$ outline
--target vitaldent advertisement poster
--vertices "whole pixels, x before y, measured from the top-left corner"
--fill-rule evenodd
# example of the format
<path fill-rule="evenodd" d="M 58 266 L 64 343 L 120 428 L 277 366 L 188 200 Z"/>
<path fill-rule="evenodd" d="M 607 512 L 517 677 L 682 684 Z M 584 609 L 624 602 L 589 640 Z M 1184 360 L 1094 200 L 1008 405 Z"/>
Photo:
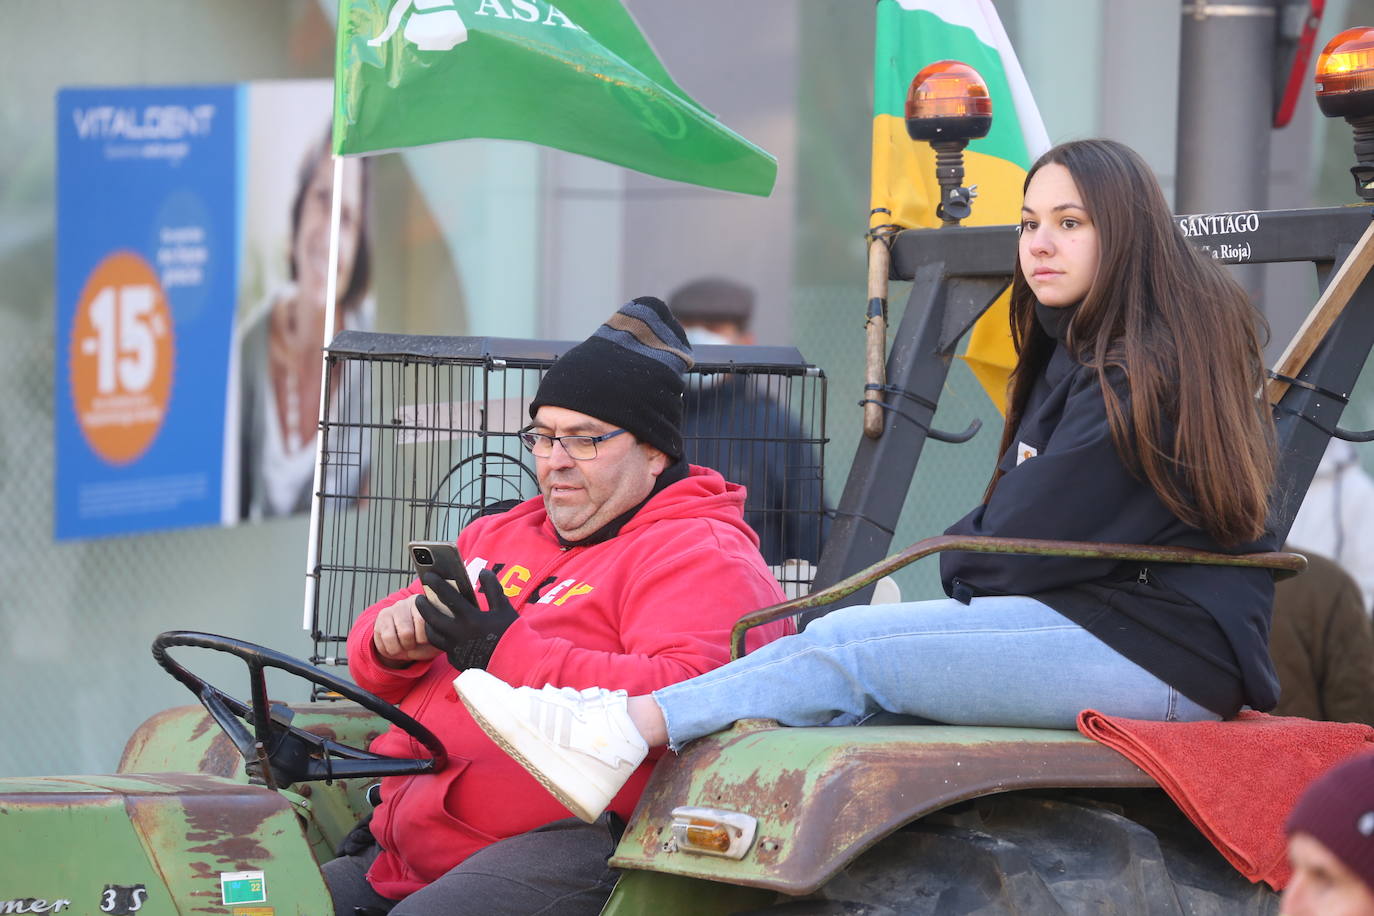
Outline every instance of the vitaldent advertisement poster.
<path fill-rule="evenodd" d="M 58 93 L 57 284 L 55 359 L 55 536 L 61 540 L 219 522 L 220 518 L 227 378 L 237 287 L 239 237 L 239 86 L 174 88 L 72 89 Z"/>

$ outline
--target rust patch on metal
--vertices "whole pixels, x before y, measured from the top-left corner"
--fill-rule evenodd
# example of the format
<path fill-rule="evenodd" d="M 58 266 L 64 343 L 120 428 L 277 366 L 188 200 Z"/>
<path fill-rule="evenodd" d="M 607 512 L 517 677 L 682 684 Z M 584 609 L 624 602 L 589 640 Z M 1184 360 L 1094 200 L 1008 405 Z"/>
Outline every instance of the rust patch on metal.
<path fill-rule="evenodd" d="M 786 842 L 782 838 L 773 836 L 761 836 L 756 839 L 753 854 L 756 860 L 762 865 L 771 866 L 775 864 L 780 856 Z"/>
<path fill-rule="evenodd" d="M 179 812 L 184 812 L 185 822 L 180 828 L 189 852 L 210 855 L 227 867 L 218 870 L 244 870 L 267 856 L 267 851 L 255 837 L 265 821 L 278 811 L 284 802 L 265 790 L 252 790 L 240 793 L 226 792 L 208 797 L 184 795 L 150 798 L 128 795 L 126 802 L 131 820 L 142 833 L 149 836 L 167 827 L 161 821 L 167 810 L 166 799 L 175 797 Z"/>
<path fill-rule="evenodd" d="M 264 810 L 255 804 L 227 805 L 219 803 L 222 799 L 207 807 L 191 801 L 186 807 L 187 825 L 186 840 L 194 845 L 188 847 L 188 852 L 210 854 L 236 867 L 226 870 L 244 870 L 253 861 L 260 861 L 267 856 L 267 849 L 257 841 L 256 835 L 265 820 L 275 813 L 273 809 Z"/>
<path fill-rule="evenodd" d="M 156 713 L 139 726 L 126 745 L 119 764 L 119 772 L 188 770 L 242 780 L 244 763 L 242 755 L 210 715 L 201 706 L 181 706 Z M 366 749 L 381 732 L 382 721 L 374 714 L 352 703 L 309 703 L 288 705 L 296 715 L 294 724 L 306 731 L 338 743 Z"/>
<path fill-rule="evenodd" d="M 196 773 L 172 773 L 152 775 L 120 774 L 92 776 L 44 777 L 15 781 L 10 796 L 0 795 L 0 811 L 10 804 L 18 808 L 47 807 L 64 809 L 100 807 L 109 809 L 109 817 L 121 811 L 147 853 L 148 862 L 162 884 L 177 891 L 177 912 L 225 913 L 218 894 L 218 873 L 256 869 L 273 856 L 272 850 L 261 845 L 260 838 L 269 843 L 282 832 L 283 825 L 296 822 L 297 814 L 288 800 L 265 789 L 241 785 L 222 778 Z"/>
<path fill-rule="evenodd" d="M 832 813 L 829 821 L 833 826 L 824 840 L 833 849 L 851 845 L 871 831 L 875 817 L 882 818 L 895 808 L 909 805 L 907 771 L 910 767 L 910 754 L 894 755 L 843 755 L 821 781 L 820 790 L 823 808 Z"/>
<path fill-rule="evenodd" d="M 197 768 L 198 772 L 232 778 L 240 773 L 245 763 L 244 758 L 227 734 L 222 732 L 212 738 L 200 760 Z"/>
<path fill-rule="evenodd" d="M 213 729 L 218 727 L 211 716 L 203 712 L 197 721 L 190 737 L 192 741 L 197 740 Z"/>
<path fill-rule="evenodd" d="M 126 743 L 118 767 L 120 772 L 127 771 L 131 761 L 139 759 L 145 753 L 148 746 L 162 730 L 171 727 L 174 721 L 186 715 L 189 707 L 174 707 L 156 713 L 139 725 Z"/>
<path fill-rule="evenodd" d="M 782 851 L 776 863 L 777 876 L 791 892 L 809 893 L 823 883 L 849 860 L 903 824 L 959 801 L 1015 789 L 1075 787 L 1154 786 L 1150 778 L 1115 752 L 1094 743 L 1004 742 L 912 746 L 908 742 L 855 747 L 838 756 L 818 781 L 794 833 L 807 842 Z"/>
<path fill-rule="evenodd" d="M 776 767 L 777 755 L 748 773 L 749 757 L 761 748 L 736 746 L 752 737 L 728 731 L 688 747 L 678 761 L 664 760 L 651 779 L 630 832 L 643 831 L 613 863 L 620 867 L 643 868 L 800 894 L 814 891 L 854 857 L 902 825 L 956 802 L 1006 791 L 1037 788 L 1150 787 L 1156 784 L 1140 769 L 1109 748 L 1087 740 L 989 740 L 970 734 L 969 742 L 914 742 L 910 727 L 873 728 L 860 743 L 814 747 L 806 768 Z M 686 803 L 707 804 L 759 817 L 760 834 L 751 853 L 738 865 L 726 865 L 667 853 L 659 833 L 642 825 L 668 823 L 672 807 Z M 692 792 L 694 773 L 707 796 Z"/>
<path fill-rule="evenodd" d="M 299 726 L 317 736 L 339 743 L 365 749 L 383 732 L 374 726 L 381 721 L 378 716 L 356 705 L 331 703 L 321 708 L 321 703 L 303 707 L 293 707 L 305 722 Z M 359 737 L 356 733 L 357 723 L 374 725 Z M 322 717 L 317 723 L 309 721 L 316 716 Z"/>
<path fill-rule="evenodd" d="M 269 850 L 259 843 L 257 837 L 268 820 L 289 805 L 279 796 L 266 790 L 219 785 L 219 792 L 205 793 L 203 780 L 187 773 L 187 794 L 152 796 L 129 795 L 124 798 L 132 826 L 151 847 L 167 848 L 169 844 L 184 851 L 186 858 L 177 862 L 206 890 L 189 892 L 196 900 L 184 900 L 195 912 L 223 913 L 224 909 L 217 893 L 218 877 L 221 872 L 250 870 L 270 858 Z M 160 875 L 167 885 L 173 887 L 184 884 L 177 876 Z M 161 865 L 161 856 L 150 856 L 152 860 Z M 176 779 L 164 781 L 169 785 L 176 785 Z"/>
<path fill-rule="evenodd" d="M 693 742 L 674 760 L 669 753 L 659 760 L 652 773 L 636 809 L 634 821 L 642 821 L 647 811 L 654 811 L 655 815 L 650 822 L 656 826 L 644 832 L 641 843 L 643 855 L 652 857 L 666 838 L 663 834 L 662 825 L 667 823 L 663 816 L 676 804 L 675 800 L 689 797 L 693 770 L 712 770 L 720 759 L 722 747 L 716 740 Z"/>
<path fill-rule="evenodd" d="M 805 769 L 786 769 L 770 775 L 767 780 L 760 780 L 757 770 L 741 781 L 719 774 L 712 775 L 703 785 L 704 797 L 702 803 L 728 810 L 745 812 L 763 821 L 774 822 L 785 828 L 795 820 L 800 810 L 809 776 Z"/>

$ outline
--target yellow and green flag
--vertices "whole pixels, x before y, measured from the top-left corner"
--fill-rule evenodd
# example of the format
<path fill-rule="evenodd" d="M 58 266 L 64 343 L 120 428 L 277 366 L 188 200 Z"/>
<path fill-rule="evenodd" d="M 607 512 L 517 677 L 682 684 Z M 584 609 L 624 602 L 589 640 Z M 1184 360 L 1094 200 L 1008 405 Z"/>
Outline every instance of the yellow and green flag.
<path fill-rule="evenodd" d="M 656 176 L 721 189 L 768 196 L 776 176 L 776 159 L 720 123 L 675 84 L 619 0 L 560 0 L 556 6 L 544 0 L 341 0 L 337 37 L 335 88 L 334 151 L 338 155 L 364 154 L 470 137 L 524 140 L 596 158 Z"/>
<path fill-rule="evenodd" d="M 995 225 L 1019 223 L 1023 180 L 1032 161 L 1049 146 L 1046 132 L 1014 52 L 990 0 L 876 0 L 875 109 L 873 132 L 872 207 L 892 211 L 873 214 L 872 225 L 894 223 L 907 228 L 939 226 L 935 208 L 939 195 L 931 146 L 913 142 L 906 133 L 904 106 L 910 80 L 924 67 L 939 60 L 954 59 L 973 67 L 986 81 L 993 107 L 993 123 L 987 137 L 972 141 L 965 152 L 965 183 L 979 188 L 967 225 Z M 1003 409 L 1006 381 L 1015 359 L 1009 331 L 1008 296 L 1004 294 L 974 326 L 964 359 L 999 410 Z"/>

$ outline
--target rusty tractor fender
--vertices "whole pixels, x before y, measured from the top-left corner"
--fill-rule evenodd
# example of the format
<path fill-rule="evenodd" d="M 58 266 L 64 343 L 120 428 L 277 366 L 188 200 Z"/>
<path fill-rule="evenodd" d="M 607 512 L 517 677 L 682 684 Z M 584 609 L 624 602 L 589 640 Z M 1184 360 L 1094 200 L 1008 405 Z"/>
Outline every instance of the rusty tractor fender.
<path fill-rule="evenodd" d="M 813 892 L 878 841 L 904 825 L 956 802 L 1012 790 L 1055 788 L 1143 788 L 1157 785 L 1146 773 L 1113 750 L 1067 730 L 926 725 L 784 728 L 769 720 L 743 720 L 728 730 L 693 741 L 678 757 L 661 760 L 611 861 L 612 866 L 769 890 L 795 896 Z M 734 860 L 682 851 L 671 840 L 672 811 L 679 806 L 697 806 L 745 814 L 757 820 L 757 835 L 743 859 Z"/>

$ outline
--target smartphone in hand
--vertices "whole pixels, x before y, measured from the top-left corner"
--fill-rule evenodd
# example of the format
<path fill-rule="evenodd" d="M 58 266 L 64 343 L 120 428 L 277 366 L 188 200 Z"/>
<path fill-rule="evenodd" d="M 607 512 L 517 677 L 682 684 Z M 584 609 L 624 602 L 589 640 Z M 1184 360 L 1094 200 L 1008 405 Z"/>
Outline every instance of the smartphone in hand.
<path fill-rule="evenodd" d="M 454 586 L 456 590 L 475 606 L 477 605 L 476 593 L 467 574 L 465 565 L 455 545 L 445 541 L 412 541 L 408 546 L 412 563 L 418 574 L 427 571 L 435 572 Z M 447 612 L 446 606 L 426 586 L 425 594 L 435 608 Z"/>

